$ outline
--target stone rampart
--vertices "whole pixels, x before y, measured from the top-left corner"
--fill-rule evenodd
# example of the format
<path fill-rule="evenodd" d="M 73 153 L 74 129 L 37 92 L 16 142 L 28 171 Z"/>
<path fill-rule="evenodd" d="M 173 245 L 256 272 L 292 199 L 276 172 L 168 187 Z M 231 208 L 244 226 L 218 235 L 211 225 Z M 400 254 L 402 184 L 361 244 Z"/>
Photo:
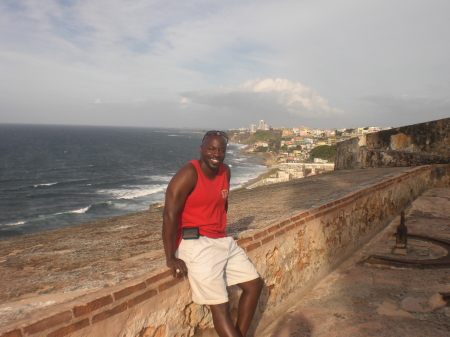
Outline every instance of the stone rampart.
<path fill-rule="evenodd" d="M 369 240 L 425 190 L 432 187 L 449 186 L 450 165 L 435 165 L 413 168 L 328 202 L 283 218 L 268 227 L 248 230 L 238 236 L 238 243 L 249 255 L 264 280 L 265 285 L 253 325 L 255 335 L 301 296 Z M 192 304 L 187 280 L 174 280 L 168 270 L 162 270 L 139 276 L 124 283 L 92 292 L 70 301 L 39 310 L 30 318 L 24 318 L 0 327 L 0 337 L 60 337 L 67 336 L 80 337 L 129 336 L 133 337 L 214 336 L 210 314 L 207 307 Z M 236 315 L 239 290 L 232 286 L 230 293 L 232 316 Z"/>
<path fill-rule="evenodd" d="M 364 135 L 359 138 L 353 138 L 337 144 L 337 157 L 335 165 L 335 170 L 368 168 L 369 167 L 403 167 L 450 163 L 450 118 L 444 119 L 406 126 Z"/>

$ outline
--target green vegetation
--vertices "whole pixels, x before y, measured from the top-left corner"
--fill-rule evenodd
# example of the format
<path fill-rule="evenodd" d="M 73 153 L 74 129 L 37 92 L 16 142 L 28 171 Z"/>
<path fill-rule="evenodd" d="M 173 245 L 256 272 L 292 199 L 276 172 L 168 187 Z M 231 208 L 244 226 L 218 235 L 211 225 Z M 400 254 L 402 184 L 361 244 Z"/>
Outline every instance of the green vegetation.
<path fill-rule="evenodd" d="M 273 135 L 271 133 L 267 132 L 266 133 L 262 132 L 257 132 L 250 138 L 249 143 L 255 144 L 254 143 L 262 141 L 262 142 L 267 141 L 268 141 L 271 139 L 273 139 Z"/>
<path fill-rule="evenodd" d="M 327 160 L 333 162 L 336 155 L 336 145 L 329 146 L 327 145 L 321 145 L 323 146 L 318 146 L 313 149 L 309 152 L 312 160 L 315 158 L 318 158 Z"/>
<path fill-rule="evenodd" d="M 232 193 L 233 193 L 245 190 L 247 190 L 247 188 L 245 187 L 239 187 L 241 188 L 234 189 L 229 192 Z"/>
<path fill-rule="evenodd" d="M 258 147 L 258 148 L 253 151 L 255 152 L 266 152 L 268 151 L 268 147 Z"/>
<path fill-rule="evenodd" d="M 275 174 L 280 170 L 277 168 L 273 168 L 275 169 L 272 169 L 261 176 L 261 180 L 263 179 L 270 178 L 270 176 Z"/>

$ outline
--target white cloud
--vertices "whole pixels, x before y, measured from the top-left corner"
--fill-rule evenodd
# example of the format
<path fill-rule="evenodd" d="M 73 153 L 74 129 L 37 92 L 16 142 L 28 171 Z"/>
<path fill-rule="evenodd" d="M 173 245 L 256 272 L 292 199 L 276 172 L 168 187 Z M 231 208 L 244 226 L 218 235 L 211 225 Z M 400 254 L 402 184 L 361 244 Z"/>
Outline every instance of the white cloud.
<path fill-rule="evenodd" d="M 0 110 L 0 122 L 45 122 L 57 118 L 59 123 L 86 123 L 91 110 L 118 113 L 110 118 L 96 120 L 122 125 L 124 112 L 134 111 L 127 123 L 141 125 L 145 119 L 151 126 L 193 123 L 197 127 L 207 123 L 221 122 L 221 126 L 238 127 L 264 119 L 275 125 L 343 126 L 372 125 L 390 125 L 424 121 L 448 116 L 448 81 L 450 50 L 448 39 L 450 2 L 408 0 L 363 2 L 356 0 L 331 1 L 261 0 L 211 2 L 207 0 L 176 1 L 170 0 L 100 0 L 96 1 L 18 0 L 0 2 L 0 72 L 3 80 L 0 84 Z M 404 93 L 414 98 L 429 95 L 431 99 L 401 99 L 395 93 Z M 414 117 L 405 122 L 401 118 L 405 112 Z"/>
<path fill-rule="evenodd" d="M 262 115 L 263 112 L 286 113 L 311 118 L 320 118 L 341 115 L 345 112 L 341 109 L 330 107 L 328 100 L 323 97 L 316 91 L 298 82 L 292 82 L 286 79 L 257 79 L 249 80 L 242 84 L 235 86 L 220 87 L 212 90 L 196 91 L 184 92 L 182 101 L 186 102 L 190 100 L 194 103 L 206 105 L 216 108 L 229 108 L 243 110 L 258 110 Z"/>

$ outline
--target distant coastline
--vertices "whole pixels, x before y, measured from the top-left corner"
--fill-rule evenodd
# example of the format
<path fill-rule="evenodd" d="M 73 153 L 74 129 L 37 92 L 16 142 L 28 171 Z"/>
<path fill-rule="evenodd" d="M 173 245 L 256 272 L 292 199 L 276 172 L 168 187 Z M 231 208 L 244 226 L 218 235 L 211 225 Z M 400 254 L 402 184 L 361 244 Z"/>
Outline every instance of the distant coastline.
<path fill-rule="evenodd" d="M 266 172 L 262 173 L 255 178 L 250 180 L 243 184 L 244 185 L 240 188 L 245 188 L 263 179 L 263 178 L 267 173 L 270 166 L 277 164 L 276 158 L 272 153 L 266 152 L 251 152 L 250 150 L 250 146 L 247 146 L 239 151 L 241 153 L 247 156 L 255 158 L 257 157 L 261 159 L 261 164 L 266 166 L 267 168 Z"/>

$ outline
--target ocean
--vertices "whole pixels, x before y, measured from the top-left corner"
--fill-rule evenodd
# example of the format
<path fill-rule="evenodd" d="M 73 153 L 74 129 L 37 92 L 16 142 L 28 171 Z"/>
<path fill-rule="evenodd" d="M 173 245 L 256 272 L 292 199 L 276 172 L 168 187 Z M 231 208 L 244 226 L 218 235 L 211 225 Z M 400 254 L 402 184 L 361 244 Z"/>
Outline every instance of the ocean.
<path fill-rule="evenodd" d="M 55 229 L 148 209 L 150 204 L 164 202 L 164 192 L 171 178 L 179 168 L 192 159 L 199 159 L 198 150 L 203 134 L 187 130 L 154 128 L 44 125 L 0 124 L 0 239 L 25 234 Z M 231 189 L 237 189 L 267 170 L 257 159 L 246 156 L 239 152 L 243 145 L 229 142 L 225 162 L 231 166 L 232 172 Z"/>

